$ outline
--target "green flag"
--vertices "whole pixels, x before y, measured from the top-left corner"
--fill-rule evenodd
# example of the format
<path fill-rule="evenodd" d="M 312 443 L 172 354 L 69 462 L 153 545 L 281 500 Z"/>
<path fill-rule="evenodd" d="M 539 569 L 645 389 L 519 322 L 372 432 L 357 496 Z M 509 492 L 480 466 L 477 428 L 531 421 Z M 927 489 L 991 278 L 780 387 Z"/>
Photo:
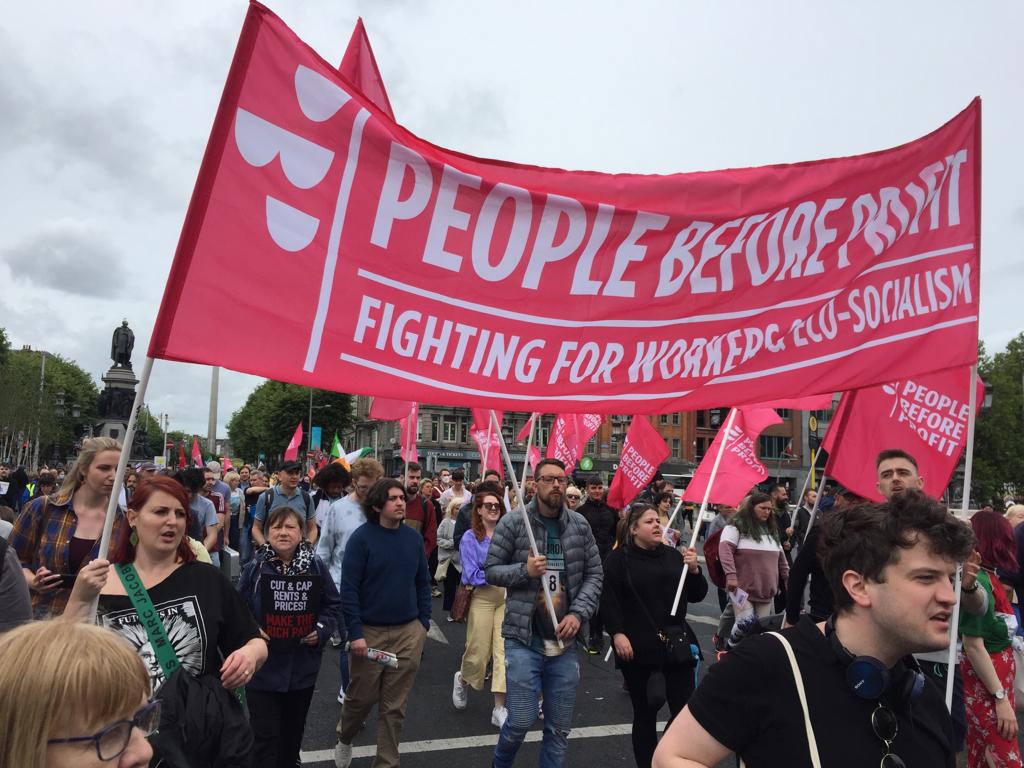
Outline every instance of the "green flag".
<path fill-rule="evenodd" d="M 333 439 L 330 455 L 333 458 L 339 458 L 344 455 L 344 451 L 336 432 L 335 433 Z"/>

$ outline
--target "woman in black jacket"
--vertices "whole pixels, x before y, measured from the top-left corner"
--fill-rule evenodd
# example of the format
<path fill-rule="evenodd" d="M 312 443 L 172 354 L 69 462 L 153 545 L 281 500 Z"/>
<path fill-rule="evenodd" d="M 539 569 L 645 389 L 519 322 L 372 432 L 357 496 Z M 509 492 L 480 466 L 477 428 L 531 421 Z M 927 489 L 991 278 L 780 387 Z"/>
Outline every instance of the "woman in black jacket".
<path fill-rule="evenodd" d="M 606 557 L 601 609 L 606 629 L 612 637 L 618 667 L 622 670 L 633 706 L 632 744 L 637 765 L 641 768 L 650 767 L 657 742 L 656 722 L 658 712 L 667 699 L 670 710 L 669 724 L 684 707 L 695 686 L 696 666 L 699 656 L 696 637 L 685 621 L 687 603 L 701 601 L 707 593 L 707 582 L 698 565 L 696 549 L 690 548 L 683 554 L 661 542 L 662 531 L 657 508 L 639 503 L 631 508 L 626 521 L 626 543 Z M 673 634 L 672 627 L 683 631 L 695 647 L 695 653 L 683 663 L 670 661 L 662 634 Z M 677 585 L 684 567 L 689 568 L 683 597 L 676 616 L 670 615 Z"/>

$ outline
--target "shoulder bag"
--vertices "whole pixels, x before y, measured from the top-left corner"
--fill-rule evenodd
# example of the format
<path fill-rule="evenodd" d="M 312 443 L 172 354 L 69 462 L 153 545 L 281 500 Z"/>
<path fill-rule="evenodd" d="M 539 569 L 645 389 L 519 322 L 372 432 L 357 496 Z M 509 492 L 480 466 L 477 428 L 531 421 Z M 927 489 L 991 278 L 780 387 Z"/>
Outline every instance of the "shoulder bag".
<path fill-rule="evenodd" d="M 787 639 L 781 634 L 775 631 L 766 633 L 776 638 L 783 647 L 789 661 L 802 711 L 807 739 L 809 754 L 813 768 L 822 768 L 814 733 L 809 714 L 809 710 L 801 672 L 791 645 Z M 741 768 L 744 762 L 740 761 Z"/>
<path fill-rule="evenodd" d="M 132 563 L 116 565 L 116 570 L 128 596 L 146 631 L 148 639 L 166 680 L 156 696 L 163 703 L 159 730 L 149 738 L 154 754 L 154 763 L 169 768 L 248 768 L 251 764 L 254 739 L 244 708 L 244 688 L 237 689 L 234 696 L 222 686 L 219 677 L 209 674 L 193 677 L 180 663 L 162 620 Z"/>
<path fill-rule="evenodd" d="M 632 581 L 630 572 L 628 551 L 623 549 L 624 566 L 628 585 L 636 598 L 638 604 L 665 648 L 666 664 L 695 664 L 703 659 L 698 640 L 690 627 L 684 620 L 682 625 L 667 625 L 661 628 L 654 620 L 647 608 L 645 601 L 641 598 Z"/>
<path fill-rule="evenodd" d="M 474 589 L 473 586 L 460 583 L 457 588 L 449 614 L 452 620 L 460 623 L 466 621 Z"/>

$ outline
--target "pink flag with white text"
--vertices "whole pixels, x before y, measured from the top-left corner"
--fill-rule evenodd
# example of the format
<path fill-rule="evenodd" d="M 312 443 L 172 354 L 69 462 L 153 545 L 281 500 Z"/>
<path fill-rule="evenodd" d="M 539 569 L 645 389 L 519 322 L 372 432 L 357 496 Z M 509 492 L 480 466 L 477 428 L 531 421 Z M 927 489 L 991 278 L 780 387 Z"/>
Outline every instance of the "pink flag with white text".
<path fill-rule="evenodd" d="M 782 423 L 781 419 L 773 409 L 760 406 L 734 408 L 735 414 L 730 427 L 721 429 L 695 472 L 683 495 L 685 501 L 702 502 L 707 488 L 716 457 L 720 451 L 724 450 L 709 496 L 709 502 L 736 506 L 751 490 L 753 486 L 767 478 L 768 471 L 758 458 L 758 436 L 766 427 Z"/>
<path fill-rule="evenodd" d="M 604 418 L 599 414 L 580 414 L 564 413 L 557 415 L 545 453 L 546 457 L 559 459 L 565 464 L 566 474 L 571 473 L 577 462 L 583 454 L 586 444 L 597 431 Z"/>
<path fill-rule="evenodd" d="M 628 430 L 619 462 L 619 466 L 609 488 L 607 496 L 607 504 L 615 509 L 625 508 L 650 481 L 657 471 L 658 467 L 670 454 L 670 450 L 661 436 L 644 415 L 635 415 Z"/>
<path fill-rule="evenodd" d="M 877 488 L 876 457 L 884 449 L 903 449 L 916 459 L 926 494 L 939 498 L 946 489 L 966 446 L 969 409 L 971 366 L 956 368 L 844 393 L 822 445 L 829 455 L 825 473 L 859 495 L 874 501 L 883 499 Z M 980 408 L 984 394 L 984 383 L 976 377 L 977 396 L 976 407 Z"/>

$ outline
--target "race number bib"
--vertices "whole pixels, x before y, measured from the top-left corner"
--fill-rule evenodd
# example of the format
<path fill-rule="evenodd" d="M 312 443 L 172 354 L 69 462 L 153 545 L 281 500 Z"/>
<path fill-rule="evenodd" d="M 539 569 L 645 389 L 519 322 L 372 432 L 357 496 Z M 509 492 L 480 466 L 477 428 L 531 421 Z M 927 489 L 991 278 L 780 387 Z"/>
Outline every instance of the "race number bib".
<path fill-rule="evenodd" d="M 553 570 L 546 570 L 543 577 L 544 586 L 545 590 L 553 596 L 558 595 L 561 590 L 561 572 Z"/>

